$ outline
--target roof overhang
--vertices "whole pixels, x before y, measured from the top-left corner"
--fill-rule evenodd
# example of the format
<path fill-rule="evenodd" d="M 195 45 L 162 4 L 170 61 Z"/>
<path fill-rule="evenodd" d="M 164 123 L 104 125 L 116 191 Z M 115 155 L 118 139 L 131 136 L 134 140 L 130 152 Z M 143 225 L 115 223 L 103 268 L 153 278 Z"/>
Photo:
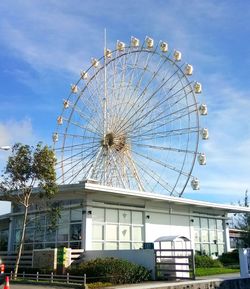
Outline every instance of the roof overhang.
<path fill-rule="evenodd" d="M 250 213 L 250 207 L 244 207 L 231 205 L 214 203 L 194 200 L 177 197 L 167 196 L 153 193 L 137 191 L 111 187 L 103 186 L 96 184 L 85 182 L 84 185 L 84 190 L 89 193 L 104 192 L 114 195 L 124 196 L 134 198 L 139 198 L 147 200 L 165 202 L 182 205 L 189 205 L 194 207 L 223 210 L 229 213 L 246 213 L 246 212 Z"/>
<path fill-rule="evenodd" d="M 64 194 L 68 196 L 70 195 L 75 197 L 78 196 L 82 196 L 86 194 L 93 194 L 105 193 L 112 196 L 120 197 L 124 197 L 143 200 L 147 201 L 164 202 L 175 205 L 188 205 L 192 207 L 197 208 L 216 209 L 224 211 L 228 213 L 250 213 L 250 207 L 245 207 L 223 204 L 214 203 L 201 201 L 190 199 L 169 196 L 153 193 L 138 191 L 112 187 L 104 186 L 98 184 L 86 182 L 82 182 L 75 184 L 59 185 L 59 195 L 56 196 L 56 199 L 60 198 Z M 5 200 L 1 196 L 0 194 L 0 200 Z M 35 193 L 40 190 L 35 189 Z"/>

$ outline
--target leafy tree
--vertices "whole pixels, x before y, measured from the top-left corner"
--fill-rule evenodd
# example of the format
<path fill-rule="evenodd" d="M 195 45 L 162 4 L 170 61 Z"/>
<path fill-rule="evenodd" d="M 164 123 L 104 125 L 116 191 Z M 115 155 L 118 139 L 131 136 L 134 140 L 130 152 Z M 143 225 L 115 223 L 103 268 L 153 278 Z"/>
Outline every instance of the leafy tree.
<path fill-rule="evenodd" d="M 240 246 L 247 247 L 249 248 L 250 246 L 250 214 L 248 213 L 240 213 L 242 214 L 237 214 L 233 219 L 233 227 L 238 229 L 242 230 L 242 234 Z M 245 195 L 244 201 L 243 203 L 240 201 L 238 202 L 240 206 L 249 207 L 248 194 L 248 190 L 246 190 Z"/>
<path fill-rule="evenodd" d="M 23 220 L 21 232 L 21 237 L 19 243 L 14 275 L 16 277 L 18 270 L 24 242 L 29 207 L 35 203 L 44 201 L 52 198 L 57 191 L 55 166 L 56 160 L 54 153 L 48 146 L 44 146 L 40 143 L 35 147 L 18 143 L 12 147 L 12 153 L 7 162 L 7 164 L 0 183 L 0 190 L 4 195 L 4 199 L 24 208 L 23 213 Z"/>

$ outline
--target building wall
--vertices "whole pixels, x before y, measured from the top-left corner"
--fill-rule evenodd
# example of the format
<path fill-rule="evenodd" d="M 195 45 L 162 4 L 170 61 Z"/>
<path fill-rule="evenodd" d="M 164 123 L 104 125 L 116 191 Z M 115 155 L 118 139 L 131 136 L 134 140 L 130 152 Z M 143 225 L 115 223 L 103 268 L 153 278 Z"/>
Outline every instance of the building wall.
<path fill-rule="evenodd" d="M 61 218 L 58 223 L 58 229 L 50 231 L 50 220 L 48 216 L 35 210 L 29 216 L 30 221 L 27 226 L 24 249 L 29 250 L 43 248 L 63 247 L 82 248 L 86 250 L 114 250 L 137 249 L 143 248 L 143 242 L 154 242 L 158 237 L 179 235 L 184 236 L 191 240 L 191 247 L 197 251 L 211 255 L 218 255 L 227 250 L 227 239 L 225 223 L 223 219 L 224 212 L 217 209 L 213 210 L 205 210 L 196 206 L 195 209 L 190 205 L 176 205 L 172 203 L 164 201 L 146 201 L 141 198 L 133 198 L 122 196 L 114 196 L 108 193 L 102 193 L 97 192 L 87 195 L 86 193 L 82 199 L 74 199 L 74 193 L 61 195 L 64 199 L 66 195 L 68 199 L 57 201 L 61 208 Z M 12 237 L 9 250 L 15 249 L 20 235 L 20 227 L 21 221 L 20 212 L 14 210 L 12 216 Z"/>

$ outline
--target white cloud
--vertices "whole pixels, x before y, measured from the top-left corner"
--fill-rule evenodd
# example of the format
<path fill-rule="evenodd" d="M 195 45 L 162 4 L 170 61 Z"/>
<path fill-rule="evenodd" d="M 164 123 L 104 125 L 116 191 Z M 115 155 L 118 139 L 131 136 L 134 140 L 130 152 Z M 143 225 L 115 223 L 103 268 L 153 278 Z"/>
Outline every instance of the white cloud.
<path fill-rule="evenodd" d="M 0 123 L 0 146 L 8 145 L 12 145 L 18 142 L 30 144 L 32 144 L 37 140 L 37 136 L 34 133 L 32 128 L 32 124 L 30 119 L 24 119 L 19 121 L 15 120 L 12 120 L 5 122 Z"/>

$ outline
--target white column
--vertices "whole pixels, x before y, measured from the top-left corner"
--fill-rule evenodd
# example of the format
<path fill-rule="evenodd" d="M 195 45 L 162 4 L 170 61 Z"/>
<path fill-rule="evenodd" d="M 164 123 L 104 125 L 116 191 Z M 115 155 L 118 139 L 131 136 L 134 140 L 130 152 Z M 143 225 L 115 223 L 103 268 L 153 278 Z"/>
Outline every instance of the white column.
<path fill-rule="evenodd" d="M 229 229 L 228 225 L 225 223 L 228 221 L 224 220 L 223 221 L 224 236 L 225 244 L 225 248 L 226 252 L 229 252 L 231 249 L 230 244 Z"/>
<path fill-rule="evenodd" d="M 145 239 L 144 237 L 144 242 L 152 242 L 151 238 L 150 237 L 150 213 L 146 212 L 143 214 L 144 218 L 144 233 Z"/>
<path fill-rule="evenodd" d="M 85 215 L 84 213 L 83 216 L 83 230 L 82 234 L 83 238 L 82 243 L 82 248 L 87 251 L 88 250 L 92 250 L 92 207 L 86 207 Z"/>

